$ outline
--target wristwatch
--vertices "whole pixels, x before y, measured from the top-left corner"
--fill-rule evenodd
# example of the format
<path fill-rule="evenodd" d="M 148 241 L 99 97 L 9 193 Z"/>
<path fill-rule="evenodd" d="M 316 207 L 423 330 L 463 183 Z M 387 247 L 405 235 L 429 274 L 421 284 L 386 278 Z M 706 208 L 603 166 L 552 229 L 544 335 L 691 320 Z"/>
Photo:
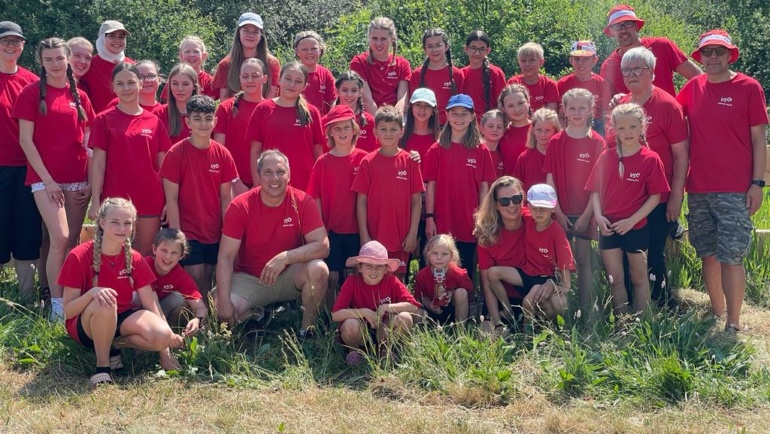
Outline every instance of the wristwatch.
<path fill-rule="evenodd" d="M 764 188 L 766 184 L 766 182 L 762 179 L 756 179 L 752 180 L 752 185 L 756 185 L 760 187 L 760 188 Z"/>

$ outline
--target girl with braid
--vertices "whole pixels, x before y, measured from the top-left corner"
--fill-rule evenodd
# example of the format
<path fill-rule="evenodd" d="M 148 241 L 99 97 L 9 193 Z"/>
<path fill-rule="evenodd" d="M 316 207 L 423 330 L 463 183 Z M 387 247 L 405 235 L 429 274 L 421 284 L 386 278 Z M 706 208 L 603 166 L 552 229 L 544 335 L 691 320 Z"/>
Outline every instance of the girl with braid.
<path fill-rule="evenodd" d="M 85 93 L 77 87 L 69 61 L 71 51 L 63 39 L 51 38 L 39 42 L 37 53 L 41 65 L 39 82 L 27 86 L 20 95 L 13 112 L 13 117 L 19 120 L 20 144 L 27 158 L 27 173 L 25 185 L 30 186 L 39 211 L 49 234 L 50 244 L 45 267 L 49 278 L 52 301 L 52 318 L 62 319 L 62 288 L 55 283 L 67 252 L 77 244 L 90 196 L 90 186 L 88 180 L 89 152 L 85 145 L 95 116 L 89 100 Z"/>
<path fill-rule="evenodd" d="M 240 179 L 233 184 L 235 196 L 244 192 L 252 187 L 254 183 L 249 166 L 250 156 L 250 142 L 245 137 L 247 128 L 252 115 L 258 104 L 263 102 L 262 89 L 267 80 L 265 65 L 259 59 L 251 58 L 243 62 L 240 69 L 240 90 L 234 97 L 223 102 L 217 107 L 216 116 L 217 122 L 214 128 L 214 140 L 228 148 L 235 162 L 238 173 Z"/>
<path fill-rule="evenodd" d="M 106 198 L 99 209 L 95 239 L 75 247 L 68 255 L 58 279 L 58 284 L 64 288 L 64 311 L 67 333 L 79 344 L 94 351 L 96 355 L 96 373 L 89 379 L 93 386 L 113 382 L 111 371 L 123 368 L 119 348 L 128 347 L 148 351 L 159 352 L 161 367 L 167 370 L 180 368 L 168 347 L 181 348 L 183 344 L 182 336 L 173 334 L 164 317 L 158 301 L 151 286 L 155 278 L 149 265 L 140 254 L 131 248 L 131 235 L 137 216 L 136 210 L 130 201 L 119 198 Z M 138 309 L 131 301 L 135 290 L 142 306 Z"/>
<path fill-rule="evenodd" d="M 364 81 L 358 73 L 351 71 L 346 71 L 339 76 L 335 82 L 335 85 L 337 97 L 335 105 L 344 105 L 351 109 L 356 115 L 356 122 L 359 126 L 360 132 L 358 139 L 356 143 L 356 148 L 368 152 L 376 151 L 379 147 L 374 132 L 374 117 L 365 110 L 364 93 Z"/>
<path fill-rule="evenodd" d="M 489 62 L 488 56 L 491 51 L 491 41 L 488 35 L 481 30 L 473 30 L 466 39 L 464 50 L 469 60 L 469 65 L 461 69 L 464 79 L 465 93 L 473 98 L 476 115 L 479 122 L 484 113 L 497 107 L 497 100 L 502 90 L 505 86 L 505 73 L 498 67 Z"/>
<path fill-rule="evenodd" d="M 262 151 L 270 149 L 277 149 L 286 155 L 291 163 L 292 174 L 291 181 L 293 187 L 305 191 L 308 185 L 311 170 L 316 159 L 323 154 L 326 141 L 323 131 L 320 113 L 316 107 L 309 105 L 302 94 L 307 85 L 308 73 L 305 66 L 295 60 L 284 65 L 281 70 L 279 79 L 280 93 L 278 97 L 266 100 L 259 104 L 252 116 L 245 136 L 251 142 L 250 167 L 253 179 L 257 180 L 257 160 Z"/>
<path fill-rule="evenodd" d="M 428 88 L 434 92 L 439 110 L 439 118 L 441 126 L 446 123 L 446 112 L 445 108 L 450 98 L 454 95 L 464 93 L 464 77 L 460 69 L 453 66 L 450 45 L 448 36 L 441 28 L 429 29 L 423 34 L 422 43 L 426 58 L 422 65 L 414 70 L 410 82 L 410 93 L 419 88 Z"/>

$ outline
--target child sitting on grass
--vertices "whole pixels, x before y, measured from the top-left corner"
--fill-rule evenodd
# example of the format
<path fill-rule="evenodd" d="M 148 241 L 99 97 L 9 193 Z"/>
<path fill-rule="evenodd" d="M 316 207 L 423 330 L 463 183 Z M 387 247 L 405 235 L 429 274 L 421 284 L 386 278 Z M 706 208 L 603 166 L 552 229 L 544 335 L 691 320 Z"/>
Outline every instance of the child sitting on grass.
<path fill-rule="evenodd" d="M 431 238 L 426 245 L 424 256 L 428 265 L 417 273 L 414 289 L 415 298 L 422 303 L 422 314 L 441 324 L 455 321 L 459 322 L 467 320 L 469 309 L 468 296 L 474 287 L 466 270 L 460 267 L 460 256 L 453 237 L 447 234 L 441 234 Z"/>
<path fill-rule="evenodd" d="M 389 259 L 387 249 L 378 241 L 370 241 L 362 246 L 358 256 L 347 258 L 346 267 L 356 267 L 358 273 L 346 279 L 342 287 L 332 310 L 332 320 L 339 323 L 340 336 L 344 346 L 351 350 L 346 357 L 347 365 L 356 365 L 362 361 L 362 350 L 367 344 L 367 338 L 374 338 L 374 343 L 378 344 L 381 354 L 386 347 L 386 341 L 390 335 L 406 332 L 413 325 L 412 314 L 418 312 L 419 304 L 409 292 L 405 285 L 393 274 L 398 270 L 400 263 L 399 259 Z"/>

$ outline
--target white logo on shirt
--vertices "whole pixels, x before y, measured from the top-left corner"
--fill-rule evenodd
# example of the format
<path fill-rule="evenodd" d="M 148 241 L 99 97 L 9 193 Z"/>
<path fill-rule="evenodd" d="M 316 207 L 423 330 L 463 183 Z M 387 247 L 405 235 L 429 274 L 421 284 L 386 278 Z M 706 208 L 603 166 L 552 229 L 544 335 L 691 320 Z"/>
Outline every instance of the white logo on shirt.
<path fill-rule="evenodd" d="M 722 105 L 731 107 L 733 106 L 732 101 L 734 100 L 730 97 L 722 97 L 718 103 L 720 105 Z"/>
<path fill-rule="evenodd" d="M 69 106 L 72 108 L 76 108 L 77 106 L 77 104 L 73 101 L 74 102 L 69 102 Z"/>
<path fill-rule="evenodd" d="M 387 78 L 396 78 L 397 74 L 397 72 L 395 71 L 391 71 L 387 73 Z"/>
<path fill-rule="evenodd" d="M 141 135 L 151 135 L 153 134 L 153 130 L 148 128 L 143 128 L 141 131 Z"/>
<path fill-rule="evenodd" d="M 450 81 L 444 83 L 444 89 L 451 89 L 452 85 L 452 82 Z"/>
<path fill-rule="evenodd" d="M 294 226 L 293 221 L 291 217 L 288 217 L 283 220 L 283 226 L 281 226 L 285 228 L 288 227 L 292 227 Z"/>
<path fill-rule="evenodd" d="M 648 115 L 647 117 L 646 115 L 646 118 L 648 125 L 652 123 L 652 118 L 653 120 L 652 116 Z"/>
<path fill-rule="evenodd" d="M 640 177 L 640 173 L 630 173 L 628 178 L 627 181 L 634 182 L 639 182 Z"/>
<path fill-rule="evenodd" d="M 301 126 L 301 121 L 298 117 L 295 121 L 294 127 L 295 126 L 301 127 L 302 125 Z"/>
<path fill-rule="evenodd" d="M 477 160 L 474 158 L 468 158 L 466 164 L 466 166 L 471 167 L 475 169 L 477 168 L 476 163 L 477 165 Z"/>
<path fill-rule="evenodd" d="M 544 100 L 544 96 L 542 95 L 538 95 L 540 96 L 535 96 L 534 99 L 536 101 L 542 101 Z"/>
<path fill-rule="evenodd" d="M 590 162 L 591 154 L 589 153 L 580 153 L 578 157 L 578 161 L 581 162 L 591 163 Z"/>
<path fill-rule="evenodd" d="M 379 304 L 386 304 L 392 303 L 391 298 L 392 297 L 386 297 L 382 299 L 380 299 Z"/>
<path fill-rule="evenodd" d="M 129 270 L 124 268 L 119 272 L 118 279 L 125 279 L 130 277 L 130 273 Z"/>
<path fill-rule="evenodd" d="M 172 284 L 165 284 L 167 285 L 163 285 L 162 289 L 165 291 L 170 291 L 174 289 L 174 285 Z"/>
<path fill-rule="evenodd" d="M 325 92 L 326 88 L 326 86 L 324 85 L 320 85 L 319 89 L 321 92 Z"/>
<path fill-rule="evenodd" d="M 548 254 L 549 252 L 550 251 L 546 248 L 541 247 L 537 249 L 539 250 L 539 252 L 543 254 Z"/>
<path fill-rule="evenodd" d="M 407 180 L 407 171 L 405 170 L 403 171 L 398 171 L 397 174 L 396 179 L 403 180 Z"/>

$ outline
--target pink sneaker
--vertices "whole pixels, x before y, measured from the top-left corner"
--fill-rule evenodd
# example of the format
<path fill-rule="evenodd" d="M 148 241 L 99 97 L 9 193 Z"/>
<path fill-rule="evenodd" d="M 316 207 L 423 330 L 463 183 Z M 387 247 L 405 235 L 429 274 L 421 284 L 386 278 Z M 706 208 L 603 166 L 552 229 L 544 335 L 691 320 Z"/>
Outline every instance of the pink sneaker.
<path fill-rule="evenodd" d="M 356 351 L 350 351 L 347 355 L 345 359 L 346 364 L 350 366 L 356 366 L 360 364 L 363 360 L 363 356 L 360 352 Z"/>

